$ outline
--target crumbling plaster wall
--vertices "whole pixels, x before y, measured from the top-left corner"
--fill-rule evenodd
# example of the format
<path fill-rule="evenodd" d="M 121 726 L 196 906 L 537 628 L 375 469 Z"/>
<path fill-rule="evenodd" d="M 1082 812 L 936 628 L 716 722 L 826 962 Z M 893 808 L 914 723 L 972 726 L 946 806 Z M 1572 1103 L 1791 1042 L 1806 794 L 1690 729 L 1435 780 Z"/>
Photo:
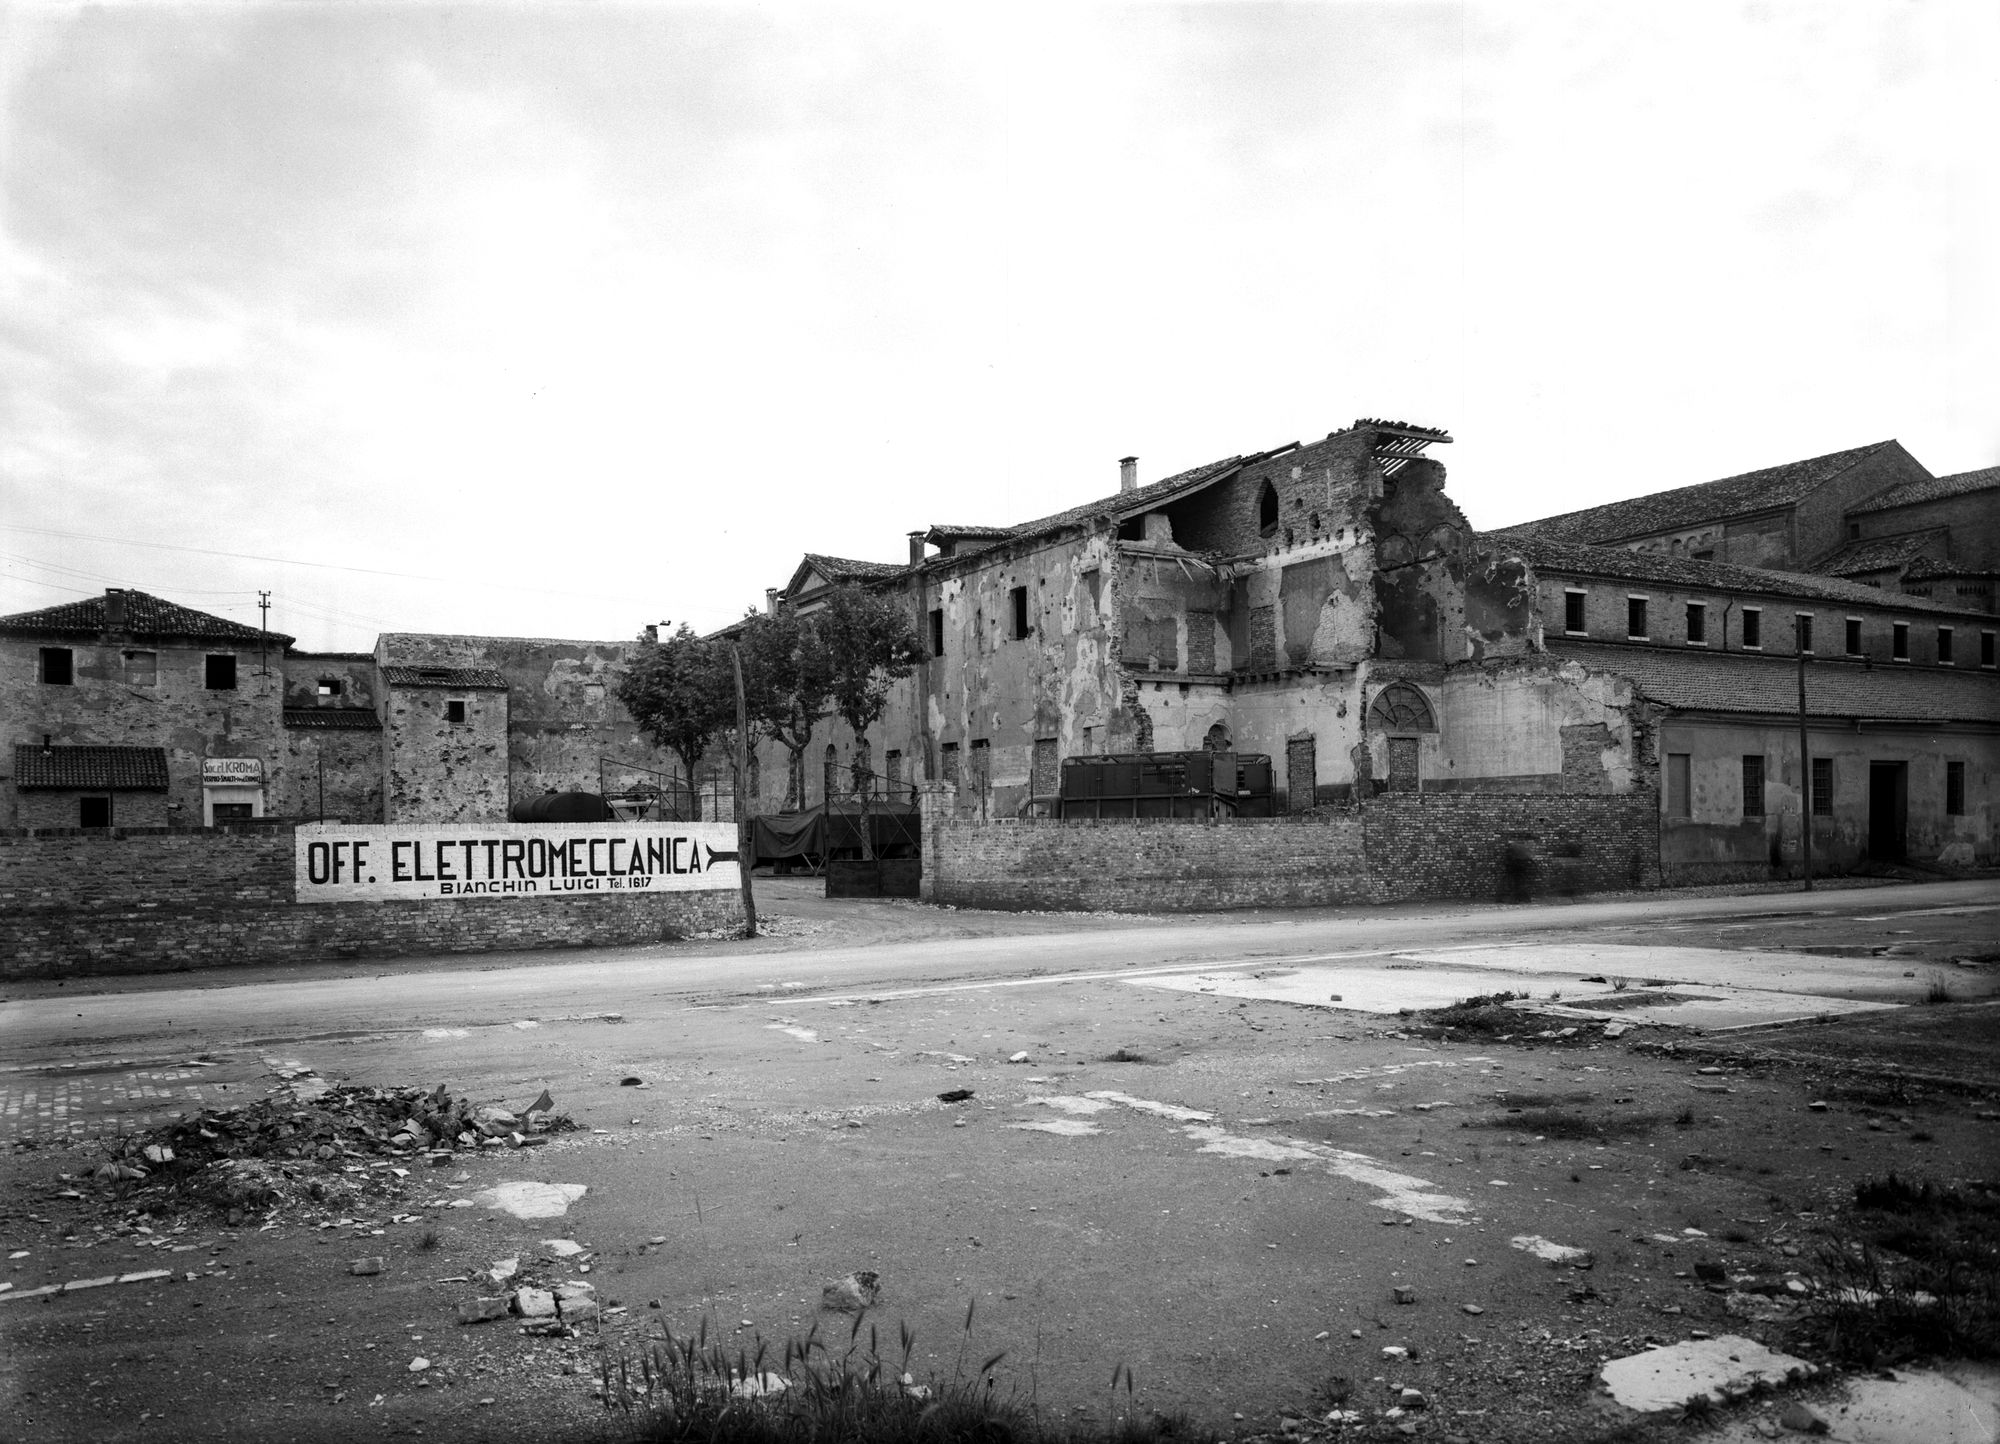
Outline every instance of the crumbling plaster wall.
<path fill-rule="evenodd" d="M 380 735 L 384 761 L 384 820 L 433 822 L 500 821 L 507 819 L 510 800 L 508 765 L 508 693 L 497 689 L 455 690 L 441 687 L 385 687 L 383 731 Z M 454 697 L 466 700 L 464 723 L 448 721 L 446 703 Z"/>
<path fill-rule="evenodd" d="M 377 661 L 373 653 L 322 653 L 288 652 L 282 660 L 284 676 L 284 707 L 298 709 L 322 706 L 379 710 L 380 691 Z M 341 692 L 334 697 L 322 698 L 317 691 L 321 680 L 333 680 L 340 684 Z"/>
<path fill-rule="evenodd" d="M 615 688 L 639 643 L 433 634 L 387 634 L 379 642 L 385 664 L 491 668 L 503 674 L 508 684 L 507 763 L 513 797 L 523 800 L 550 791 L 600 791 L 600 758 L 611 758 L 664 772 L 679 772 L 679 763 L 671 754 L 650 745 L 615 695 Z"/>
<path fill-rule="evenodd" d="M 351 823 L 378 823 L 384 821 L 383 733 L 372 729 L 287 728 L 283 756 L 267 783 L 266 809 L 269 815 Z"/>
<path fill-rule="evenodd" d="M 1628 679 L 1569 661 L 1539 655 L 1443 669 L 1422 686 L 1434 709 L 1438 730 L 1420 738 L 1424 790 L 1625 794 L 1653 786 L 1657 769 L 1652 712 Z M 1387 776 L 1388 734 L 1372 729 L 1369 738 L 1370 771 L 1376 777 Z M 1382 682 L 1389 670 L 1377 669 L 1370 682 Z"/>
<path fill-rule="evenodd" d="M 284 681 L 279 657 L 272 652 L 268 676 L 258 673 L 258 651 L 213 643 L 105 634 L 98 637 L 0 638 L 0 716 L 7 720 L 6 736 L 0 738 L 0 767 L 11 773 L 13 744 L 52 740 L 55 744 L 157 746 L 165 750 L 170 785 L 164 803 L 168 819 L 180 825 L 199 826 L 203 817 L 201 767 L 203 757 L 250 757 L 262 760 L 268 777 L 283 755 L 282 700 Z M 74 685 L 47 685 L 39 680 L 40 647 L 65 646 L 72 652 Z M 209 690 L 205 684 L 206 657 L 234 654 L 238 686 L 233 690 Z M 128 680 L 126 652 L 155 653 L 154 681 L 147 683 Z M 11 775 L 0 790 L 0 825 L 21 826 Z"/>

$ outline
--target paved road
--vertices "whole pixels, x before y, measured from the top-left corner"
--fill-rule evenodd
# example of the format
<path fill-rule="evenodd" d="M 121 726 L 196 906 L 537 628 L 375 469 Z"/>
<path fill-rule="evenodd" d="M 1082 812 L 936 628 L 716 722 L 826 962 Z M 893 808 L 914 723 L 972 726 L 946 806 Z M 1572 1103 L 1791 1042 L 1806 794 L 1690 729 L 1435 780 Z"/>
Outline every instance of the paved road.
<path fill-rule="evenodd" d="M 9 990 L 0 1012 L 7 1128 L 87 1138 L 193 1106 L 262 1095 L 289 1068 L 358 1084 L 432 1087 L 521 1105 L 546 1086 L 586 1129 L 536 1153 L 479 1157 L 461 1174 L 424 1170 L 402 1224 L 288 1217 L 262 1233 L 190 1221 L 183 1279 L 0 1307 L 25 1438 L 110 1440 L 384 1438 L 419 1427 L 457 1439 L 519 1437 L 587 1404 L 586 1380 L 507 1328 L 455 1329 L 460 1278 L 562 1233 L 593 1250 L 605 1296 L 625 1303 L 604 1337 L 621 1349 L 652 1321 L 779 1336 L 815 1322 L 821 1283 L 861 1267 L 883 1275 L 882 1318 L 918 1327 L 916 1367 L 948 1369 L 969 1300 L 979 1308 L 972 1355 L 1010 1348 L 1010 1381 L 1038 1384 L 1048 1405 L 1101 1407 L 1112 1363 L 1133 1364 L 1149 1403 L 1271 1424 L 1329 1375 L 1419 1383 L 1448 1407 L 1500 1408 L 1520 1388 L 1481 1380 L 1548 1378 L 1552 1405 L 1614 1340 L 1730 1322 L 1642 1236 L 1728 1228 L 1766 1247 L 1792 1214 L 1851 1172 L 1991 1149 L 1973 1114 L 1930 1120 L 1926 1143 L 1815 1111 L 1789 1078 L 1701 1079 L 1689 1065 L 1602 1049 L 1552 1053 L 1423 1043 L 1378 1015 L 1158 985 L 1177 976 L 1338 966 L 1357 979 L 1422 978 L 1410 954 L 1504 947 L 1508 968 L 1673 951 L 1712 965 L 1755 954 L 1777 969 L 1819 949 L 1846 991 L 1916 990 L 1935 972 L 1967 992 L 1993 975 L 1950 959 L 1988 953 L 2000 887 L 1955 884 L 1729 898 L 1660 896 L 1566 905 L 1179 919 L 987 917 L 881 904 L 847 908 L 772 889 L 792 935 L 754 947 L 715 943 L 519 960 L 435 960 L 302 980 L 238 974 Z M 55 1176 L 90 1161 L 86 1146 L 13 1156 L 8 1277 L 20 1289 L 151 1265 L 160 1250 L 95 1234 L 96 1204 Z M 1458 1130 L 1531 1092 L 1657 1116 L 1634 1134 L 1593 1142 Z M 453 1204 L 502 1179 L 587 1185 L 566 1218 L 531 1223 Z M 1600 1251 L 1591 1317 L 1571 1324 L 1566 1280 L 1509 1241 L 1529 1234 Z M 363 1252 L 389 1259 L 381 1276 L 350 1278 L 344 1261 Z M 1420 1347 L 1423 1365 L 1385 1363 L 1387 1340 Z M 415 1353 L 437 1365 L 426 1388 L 404 1368 Z M 1415 1286 L 1421 1306 L 1397 1309 L 1390 1284 Z"/>

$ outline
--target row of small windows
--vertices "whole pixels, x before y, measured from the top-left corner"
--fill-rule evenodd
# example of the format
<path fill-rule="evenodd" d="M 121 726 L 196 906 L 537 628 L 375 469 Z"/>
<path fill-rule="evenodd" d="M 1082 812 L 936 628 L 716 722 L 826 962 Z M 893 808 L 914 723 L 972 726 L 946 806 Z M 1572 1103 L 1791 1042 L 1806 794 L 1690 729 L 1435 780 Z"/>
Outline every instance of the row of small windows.
<path fill-rule="evenodd" d="M 38 678 L 43 685 L 75 686 L 75 659 L 73 649 L 64 647 L 44 647 L 39 650 Z M 150 650 L 129 650 L 122 653 L 123 679 L 127 685 L 155 686 L 158 680 L 158 653 Z M 207 654 L 204 663 L 204 685 L 209 690 L 237 690 L 237 657 L 233 654 Z"/>
<path fill-rule="evenodd" d="M 1652 639 L 1651 599 L 1640 596 L 1627 597 L 1627 640 L 1644 641 Z M 1586 604 L 1588 592 L 1571 588 L 1565 591 L 1564 630 L 1568 635 L 1588 635 Z M 1708 645 L 1707 603 L 1685 603 L 1685 637 L 1688 645 Z M 1746 607 L 1740 611 L 1740 645 L 1747 650 L 1762 649 L 1762 608 Z M 1815 651 L 1814 616 L 1800 612 L 1794 616 L 1794 639 L 1799 650 L 1810 655 Z M 1941 624 L 1936 631 L 1936 655 L 1939 665 L 1956 663 L 1956 627 Z M 1911 624 L 1899 621 L 1891 624 L 1891 658 L 1905 661 L 1910 660 Z M 1864 656 L 1864 619 L 1845 618 L 1845 655 Z M 1996 634 L 1989 630 L 1980 632 L 1979 666 L 1989 668 L 1996 666 Z"/>
<path fill-rule="evenodd" d="M 1740 816 L 1747 820 L 1765 818 L 1766 757 L 1762 754 L 1741 755 Z M 1670 818 L 1685 819 L 1691 817 L 1691 753 L 1671 753 L 1667 755 L 1667 811 Z M 1815 756 L 1811 760 L 1808 806 L 1813 816 L 1833 816 L 1834 760 Z M 1965 762 L 1946 761 L 1944 811 L 1949 817 L 1965 815 Z"/>
<path fill-rule="evenodd" d="M 1008 640 L 1026 640 L 1034 634 L 1028 586 L 1022 585 L 1011 588 L 1009 594 L 1009 623 Z M 943 656 L 945 648 L 945 616 L 943 608 L 933 608 L 928 613 L 929 635 L 929 655 L 934 658 Z M 1092 571 L 1085 574 L 1091 604 L 1094 610 L 1097 602 L 1097 573 Z M 984 612 L 975 613 L 975 630 L 984 631 Z"/>

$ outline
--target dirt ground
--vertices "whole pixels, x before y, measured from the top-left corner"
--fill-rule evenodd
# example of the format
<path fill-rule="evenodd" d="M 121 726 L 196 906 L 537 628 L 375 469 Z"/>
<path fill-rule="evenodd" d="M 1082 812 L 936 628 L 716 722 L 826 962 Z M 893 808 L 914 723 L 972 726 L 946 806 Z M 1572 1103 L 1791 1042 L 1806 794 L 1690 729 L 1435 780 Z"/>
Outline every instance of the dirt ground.
<path fill-rule="evenodd" d="M 1602 1362 L 1656 1343 L 1734 1331 L 1780 1345 L 1799 1336 L 1823 1225 L 1864 1176 L 1992 1177 L 2000 1150 L 2000 1045 L 1991 1004 L 1943 1001 L 1718 1039 L 1642 1025 L 1611 1041 L 1593 1024 L 1565 1039 L 1432 1034 L 1412 1019 L 1155 987 L 1141 977 L 968 977 L 866 993 L 791 985 L 765 958 L 732 994 L 609 1019 L 573 1012 L 532 1026 L 360 1031 L 263 1049 L 218 1044 L 206 1061 L 246 1097 L 279 1085 L 274 1067 L 367 1087 L 452 1086 L 517 1108 L 546 1086 L 582 1128 L 533 1150 L 485 1149 L 434 1168 L 420 1160 L 365 1209 L 300 1202 L 238 1223 L 196 1208 L 136 1213 L 135 1186 L 88 1179 L 106 1141 L 35 1138 L 9 1155 L 1 1227 L 13 1290 L 165 1269 L 169 1276 L 0 1303 L 6 1438 L 47 1441 L 590 1438 L 605 1426 L 595 1389 L 602 1360 L 640 1353 L 663 1326 L 775 1343 L 814 1327 L 845 1342 L 853 1317 L 821 1309 L 823 1285 L 863 1268 L 880 1274 L 883 1295 L 861 1330 L 916 1329 L 911 1371 L 944 1377 L 1006 1349 L 998 1377 L 1049 1415 L 1099 1419 L 1127 1409 L 1179 1411 L 1224 1435 L 1356 1439 L 1592 1440 L 1639 1435 L 1593 1385 Z M 602 1314 L 571 1339 L 523 1334 L 520 1319 L 458 1325 L 460 1304 L 503 1291 L 485 1272 L 518 1258 L 517 1283 L 593 1282 Z M 1920 924 L 1829 915 L 1811 926 L 1903 973 L 1955 964 L 1982 923 Z M 470 1200 L 503 1179 L 588 1185 L 564 1217 L 524 1221 Z M 1691 921 L 1675 940 L 1723 943 L 1738 920 Z M 1130 1396 L 1105 1384 L 1119 1364 L 1136 1377 Z M 1423 1403 L 1390 1417 L 1408 1387 Z"/>

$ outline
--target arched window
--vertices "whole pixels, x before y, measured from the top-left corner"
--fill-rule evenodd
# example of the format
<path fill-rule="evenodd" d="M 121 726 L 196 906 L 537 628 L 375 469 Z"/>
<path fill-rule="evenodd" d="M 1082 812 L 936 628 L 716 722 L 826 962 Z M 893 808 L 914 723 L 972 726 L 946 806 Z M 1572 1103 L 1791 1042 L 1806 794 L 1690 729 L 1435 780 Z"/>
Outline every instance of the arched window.
<path fill-rule="evenodd" d="M 1226 725 L 1217 722 L 1208 729 L 1203 745 L 1204 749 L 1214 752 L 1225 752 L 1233 750 L 1230 732 Z"/>
<path fill-rule="evenodd" d="M 836 747 L 830 743 L 825 747 L 823 766 L 823 800 L 831 802 L 838 794 L 838 771 Z"/>
<path fill-rule="evenodd" d="M 1399 681 L 1390 684 L 1379 693 L 1369 710 L 1369 724 L 1374 730 L 1394 733 L 1435 732 L 1437 727 L 1433 709 L 1421 691 L 1409 683 Z"/>
<path fill-rule="evenodd" d="M 1259 501 L 1259 522 L 1260 532 L 1264 535 L 1271 535 L 1276 529 L 1278 523 L 1280 507 L 1278 494 L 1273 484 L 1267 480 L 1264 484 Z"/>

